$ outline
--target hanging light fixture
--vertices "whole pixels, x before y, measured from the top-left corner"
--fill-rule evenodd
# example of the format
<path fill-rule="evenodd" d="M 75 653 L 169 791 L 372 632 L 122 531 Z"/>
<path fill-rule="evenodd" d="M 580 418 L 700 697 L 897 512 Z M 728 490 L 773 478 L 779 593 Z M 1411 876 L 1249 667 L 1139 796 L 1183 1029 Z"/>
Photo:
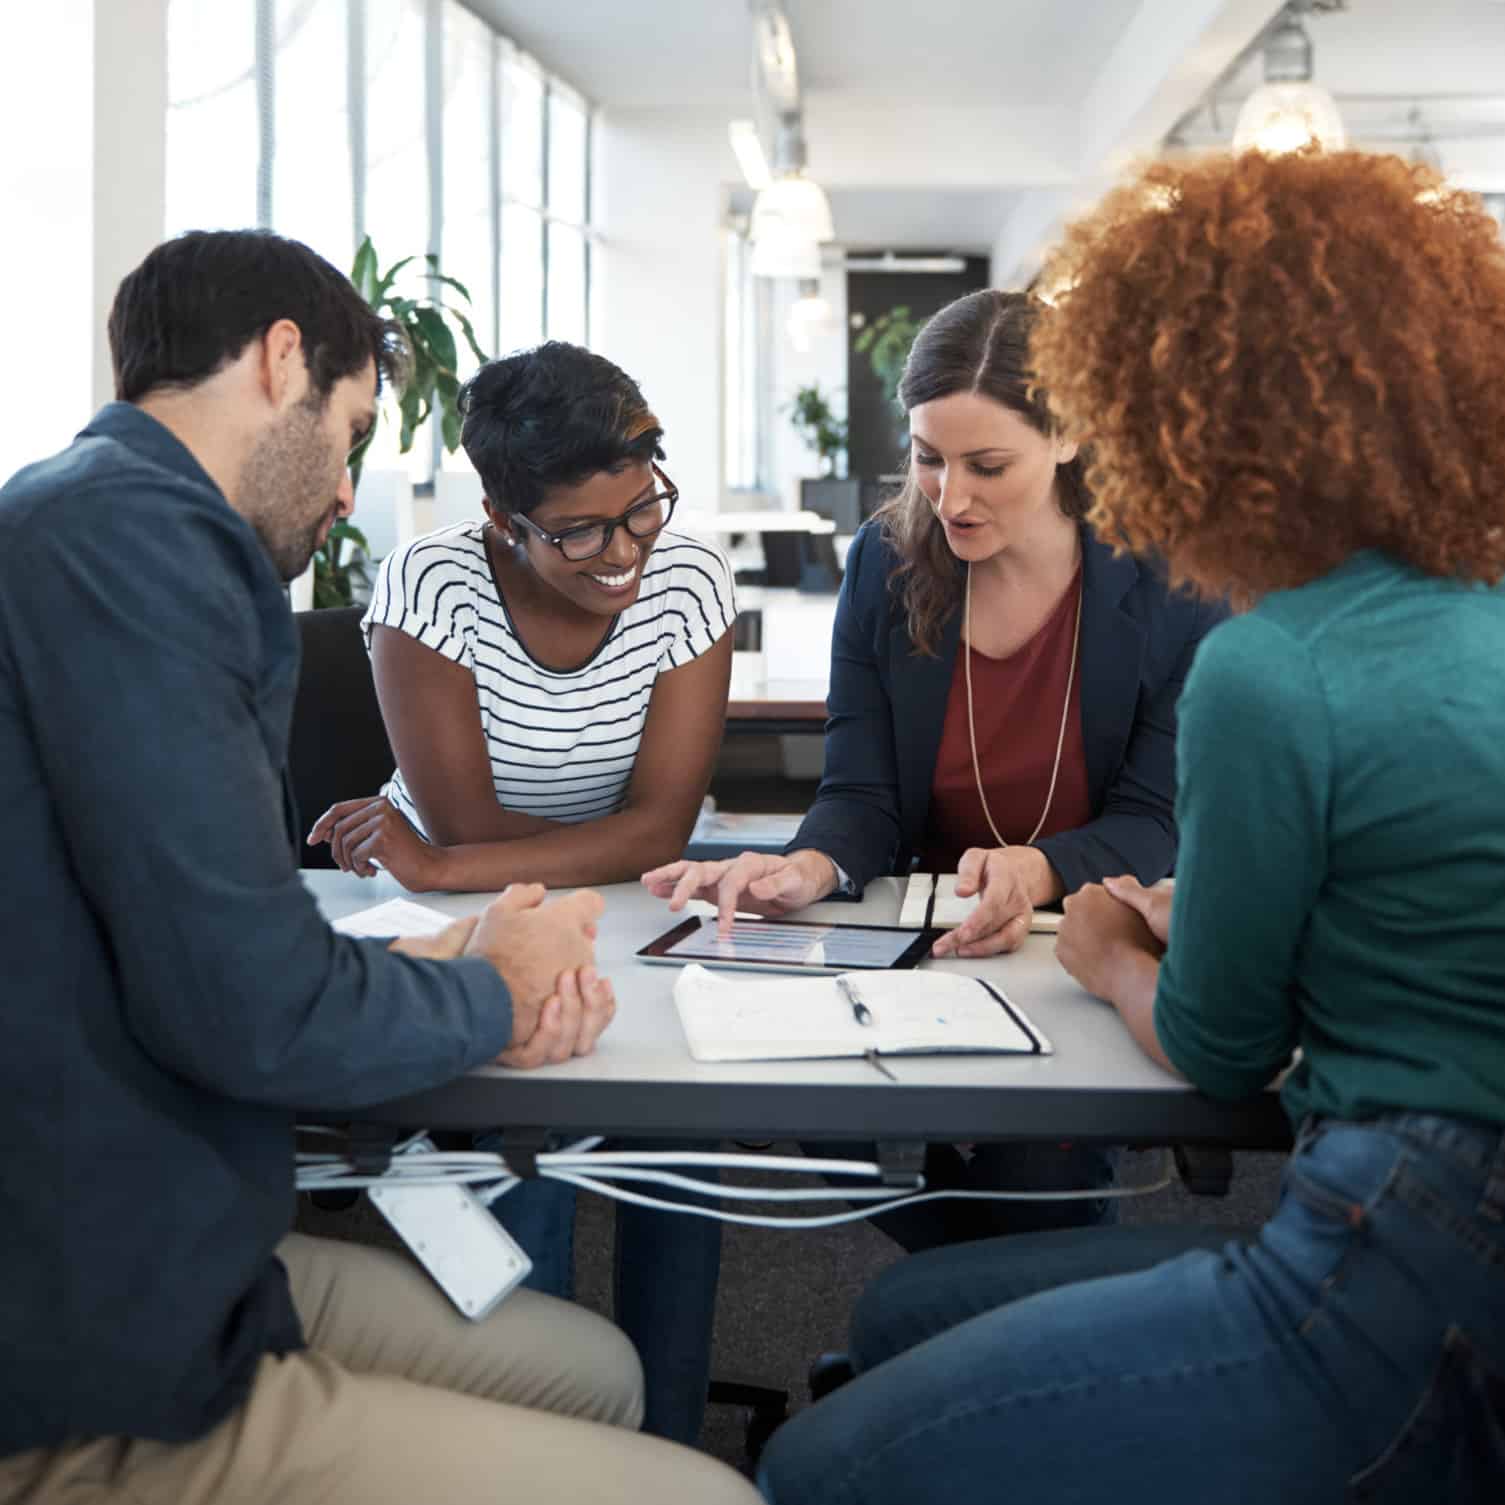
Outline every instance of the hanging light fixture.
<path fill-rule="evenodd" d="M 801 115 L 794 112 L 781 116 L 772 169 L 772 180 L 757 196 L 752 213 L 751 235 L 755 244 L 770 226 L 776 223 L 815 242 L 831 241 L 835 233 L 829 202 L 823 189 L 805 173 L 806 151 Z"/>
<path fill-rule="evenodd" d="M 1440 175 L 1444 173 L 1444 164 L 1430 127 L 1424 119 L 1419 106 L 1413 106 L 1408 115 L 1408 124 L 1416 134 L 1409 156 L 1413 165 L 1429 168 Z"/>
<path fill-rule="evenodd" d="M 778 219 L 769 218 L 752 241 L 750 267 L 753 276 L 805 280 L 818 279 L 820 272 L 820 249 L 816 241 L 803 233 L 799 227 Z"/>
<path fill-rule="evenodd" d="M 1233 137 L 1233 151 L 1257 150 L 1272 156 L 1293 151 L 1312 143 L 1327 151 L 1342 150 L 1347 140 L 1338 108 L 1330 93 L 1312 81 L 1313 46 L 1294 6 L 1289 6 L 1266 39 L 1263 54 L 1263 84 L 1250 95 L 1240 110 Z"/>
<path fill-rule="evenodd" d="M 819 279 L 801 279 L 799 287 L 799 296 L 790 308 L 786 320 L 786 331 L 794 347 L 801 352 L 809 351 L 815 337 L 832 331 L 835 324 L 833 309 L 828 299 L 821 294 Z"/>

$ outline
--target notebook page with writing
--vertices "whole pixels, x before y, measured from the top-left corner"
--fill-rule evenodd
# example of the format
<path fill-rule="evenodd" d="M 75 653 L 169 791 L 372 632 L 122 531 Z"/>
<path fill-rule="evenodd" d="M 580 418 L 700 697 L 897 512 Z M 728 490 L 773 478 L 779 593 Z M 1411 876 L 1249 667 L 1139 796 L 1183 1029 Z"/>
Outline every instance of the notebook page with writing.
<path fill-rule="evenodd" d="M 1038 1054 L 1050 1051 L 1050 1045 L 1017 1008 L 976 979 L 954 974 L 925 972 L 861 973 L 846 975 L 873 1018 L 872 1025 L 859 1025 L 833 979 L 743 980 L 691 964 L 676 979 L 674 998 L 693 1057 L 705 1061 L 802 1059 L 860 1056 L 871 1050 L 880 1054 L 978 1052 Z"/>

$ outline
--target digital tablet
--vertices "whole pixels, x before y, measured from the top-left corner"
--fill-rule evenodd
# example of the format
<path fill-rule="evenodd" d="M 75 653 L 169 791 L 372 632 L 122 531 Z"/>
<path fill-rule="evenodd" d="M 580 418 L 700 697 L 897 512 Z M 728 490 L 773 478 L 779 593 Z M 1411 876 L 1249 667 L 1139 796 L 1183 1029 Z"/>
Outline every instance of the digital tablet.
<path fill-rule="evenodd" d="M 728 937 L 718 936 L 715 916 L 688 918 L 635 953 L 644 962 L 676 965 L 697 962 L 707 966 L 766 971 L 827 974 L 847 971 L 911 969 L 926 957 L 942 930 L 916 930 L 889 926 L 780 920 L 736 919 Z"/>

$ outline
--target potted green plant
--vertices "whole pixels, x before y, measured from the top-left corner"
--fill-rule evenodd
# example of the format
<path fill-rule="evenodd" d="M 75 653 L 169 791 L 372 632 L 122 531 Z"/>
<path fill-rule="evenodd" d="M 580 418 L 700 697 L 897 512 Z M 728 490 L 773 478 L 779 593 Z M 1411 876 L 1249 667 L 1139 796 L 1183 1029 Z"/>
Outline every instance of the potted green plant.
<path fill-rule="evenodd" d="M 819 478 L 806 478 L 801 481 L 801 503 L 804 508 L 834 521 L 840 533 L 853 533 L 860 525 L 860 485 L 858 480 L 837 476 L 838 463 L 846 450 L 848 439 L 848 421 L 837 417 L 825 392 L 817 383 L 799 387 L 785 409 L 795 430 L 807 447 L 817 453 L 823 473 Z"/>
<path fill-rule="evenodd" d="M 458 331 L 478 364 L 488 359 L 478 343 L 469 315 L 470 293 L 463 283 L 442 273 L 434 255 L 405 257 L 381 272 L 370 236 L 363 240 L 352 267 L 351 280 L 373 310 L 401 326 L 411 350 L 411 376 L 396 405 L 400 453 L 407 454 L 427 422 L 437 415 L 443 447 L 452 454 L 460 442 Z M 338 522 L 314 557 L 314 607 L 353 605 L 357 592 L 369 583 L 369 547 L 363 531 L 349 522 Z M 399 275 L 422 260 L 429 293 L 414 297 L 398 286 Z M 350 457 L 352 483 L 358 486 L 364 459 L 376 428 Z"/>
<path fill-rule="evenodd" d="M 911 346 L 923 325 L 923 321 L 915 319 L 907 305 L 898 305 L 879 316 L 858 334 L 853 343 L 853 349 L 858 353 L 867 355 L 872 369 L 891 405 L 898 406 L 898 387 Z"/>

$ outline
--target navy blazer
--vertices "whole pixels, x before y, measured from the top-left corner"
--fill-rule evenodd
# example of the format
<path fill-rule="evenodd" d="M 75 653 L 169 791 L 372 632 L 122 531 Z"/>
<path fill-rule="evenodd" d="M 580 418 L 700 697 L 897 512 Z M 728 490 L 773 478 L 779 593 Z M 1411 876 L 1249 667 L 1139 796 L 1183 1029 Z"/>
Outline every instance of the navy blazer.
<path fill-rule="evenodd" d="M 1176 703 L 1200 638 L 1227 615 L 1226 606 L 1175 593 L 1143 562 L 1115 554 L 1082 525 L 1083 588 L 1078 677 L 1083 737 L 1093 819 L 1081 828 L 1036 840 L 1069 892 L 1106 876 L 1130 872 L 1147 884 L 1170 873 L 1177 852 L 1174 820 Z M 915 653 L 899 594 L 888 586 L 897 560 L 873 522 L 857 534 L 849 553 L 834 626 L 824 769 L 816 800 L 786 851 L 813 848 L 830 856 L 853 879 L 859 893 L 875 875 L 908 873 L 925 832 L 934 773 L 961 630 L 961 567 L 956 608 L 944 623 L 936 657 Z"/>

